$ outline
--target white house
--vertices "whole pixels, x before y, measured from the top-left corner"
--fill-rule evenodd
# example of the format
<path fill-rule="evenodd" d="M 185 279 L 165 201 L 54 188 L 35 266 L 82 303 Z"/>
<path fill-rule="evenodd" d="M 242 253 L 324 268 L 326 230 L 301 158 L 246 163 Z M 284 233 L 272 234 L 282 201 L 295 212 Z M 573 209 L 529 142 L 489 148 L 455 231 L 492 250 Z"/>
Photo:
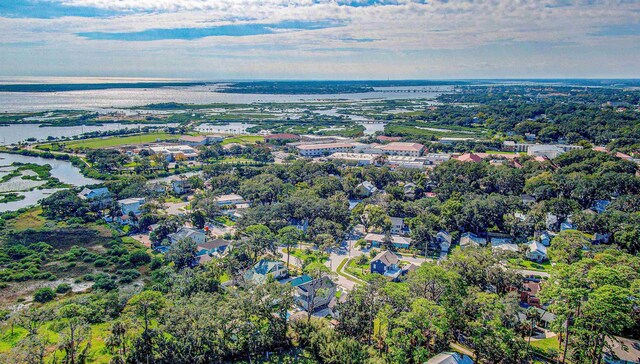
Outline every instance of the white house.
<path fill-rule="evenodd" d="M 226 206 L 238 205 L 246 203 L 243 197 L 237 194 L 229 194 L 227 195 L 223 195 L 216 197 L 217 204 L 221 207 Z"/>
<path fill-rule="evenodd" d="M 128 215 L 132 213 L 136 215 L 140 215 L 141 213 L 140 207 L 144 204 L 145 200 L 144 198 L 129 198 L 127 199 L 119 200 L 118 203 L 120 206 L 123 215 Z"/>
<path fill-rule="evenodd" d="M 182 240 L 190 239 L 197 244 L 204 244 L 206 240 L 206 235 L 204 231 L 185 227 L 183 227 L 175 233 L 169 234 L 168 237 L 171 243 L 175 243 Z"/>
<path fill-rule="evenodd" d="M 405 231 L 405 226 L 404 219 L 399 217 L 391 217 L 390 219 L 392 224 L 391 227 L 391 233 L 394 234 L 399 235 L 404 233 Z"/>
<path fill-rule="evenodd" d="M 356 186 L 356 192 L 359 196 L 363 196 L 366 197 L 370 196 L 378 191 L 377 187 L 369 181 L 365 181 Z"/>
<path fill-rule="evenodd" d="M 474 234 L 474 233 L 469 232 L 461 235 L 460 242 L 460 247 L 464 249 L 464 248 L 471 247 L 485 246 L 487 242 L 486 239 L 480 237 Z"/>
<path fill-rule="evenodd" d="M 391 235 L 391 243 L 394 247 L 398 248 L 407 249 L 409 248 L 412 241 L 413 240 L 409 238 L 396 235 Z M 368 242 L 373 247 L 380 247 L 384 243 L 385 235 L 381 234 L 369 233 L 363 239 Z"/>
<path fill-rule="evenodd" d="M 547 248 L 541 243 L 537 241 L 533 241 L 528 243 L 529 250 L 526 254 L 527 259 L 537 262 L 542 262 L 548 259 L 547 256 Z"/>
<path fill-rule="evenodd" d="M 440 230 L 436 235 L 436 240 L 439 245 L 442 252 L 448 252 L 450 248 L 452 241 L 452 236 L 447 232 L 443 230 Z"/>

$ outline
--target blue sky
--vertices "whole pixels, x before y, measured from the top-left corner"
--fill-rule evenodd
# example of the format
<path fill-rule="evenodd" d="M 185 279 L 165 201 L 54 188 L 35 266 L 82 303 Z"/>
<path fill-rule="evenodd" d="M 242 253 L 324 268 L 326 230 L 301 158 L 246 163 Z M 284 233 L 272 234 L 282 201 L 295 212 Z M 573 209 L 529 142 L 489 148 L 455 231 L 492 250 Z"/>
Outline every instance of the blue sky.
<path fill-rule="evenodd" d="M 82 76 L 167 77 L 198 79 L 406 79 L 475 78 L 640 77 L 640 0 L 210 0 L 0 0 L 0 76 Z"/>

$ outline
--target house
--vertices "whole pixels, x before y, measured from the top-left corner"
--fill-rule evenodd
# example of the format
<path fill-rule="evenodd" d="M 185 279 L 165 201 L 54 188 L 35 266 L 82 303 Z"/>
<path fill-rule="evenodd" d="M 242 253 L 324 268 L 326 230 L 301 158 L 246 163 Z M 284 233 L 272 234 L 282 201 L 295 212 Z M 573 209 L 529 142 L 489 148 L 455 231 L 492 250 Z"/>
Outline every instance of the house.
<path fill-rule="evenodd" d="M 549 213 L 547 213 L 545 221 L 546 228 L 549 230 L 551 230 L 555 231 L 555 229 L 557 226 L 558 222 L 558 218 L 556 215 Z"/>
<path fill-rule="evenodd" d="M 603 355 L 603 361 L 607 364 L 635 364 L 640 363 L 640 341 L 621 337 L 615 337 L 612 339 L 608 338 L 607 340 L 608 346 Z"/>
<path fill-rule="evenodd" d="M 111 200 L 111 195 L 109 190 L 105 187 L 101 188 L 94 189 L 84 188 L 78 195 L 79 199 L 87 200 L 92 202 L 96 202 L 100 203 L 107 202 Z"/>
<path fill-rule="evenodd" d="M 452 236 L 447 232 L 443 230 L 440 230 L 436 235 L 436 241 L 439 245 L 442 252 L 448 252 L 452 242 Z"/>
<path fill-rule="evenodd" d="M 303 232 L 307 232 L 309 225 L 309 219 L 306 218 L 301 220 L 302 219 L 291 218 L 289 221 L 289 225 L 294 227 L 299 230 Z"/>
<path fill-rule="evenodd" d="M 534 306 L 534 308 L 539 314 L 539 319 L 536 326 L 546 329 L 548 329 L 552 323 L 556 319 L 556 315 L 544 309 L 539 308 Z M 529 322 L 525 310 L 519 310 L 517 314 L 519 322 Z"/>
<path fill-rule="evenodd" d="M 199 245 L 204 244 L 206 240 L 206 234 L 204 231 L 185 227 L 183 227 L 175 233 L 170 234 L 167 236 L 170 242 L 173 244 L 179 241 L 187 239 L 191 239 L 195 243 Z"/>
<path fill-rule="evenodd" d="M 537 295 L 541 289 L 540 280 L 538 279 L 526 279 L 522 284 L 522 288 L 520 291 L 520 302 L 527 306 L 532 306 L 536 307 L 541 308 L 540 300 Z"/>
<path fill-rule="evenodd" d="M 375 185 L 368 181 L 365 181 L 356 186 L 355 192 L 358 196 L 367 197 L 368 197 L 374 194 L 379 191 Z"/>
<path fill-rule="evenodd" d="M 216 200 L 219 207 L 230 206 L 244 204 L 245 202 L 244 198 L 242 196 L 235 194 L 229 194 L 227 195 L 223 195 L 216 197 L 215 201 Z"/>
<path fill-rule="evenodd" d="M 251 281 L 257 284 L 262 284 L 267 281 L 268 277 L 272 277 L 274 279 L 279 279 L 284 278 L 288 275 L 288 271 L 286 266 L 284 262 L 279 261 L 265 260 L 263 259 L 257 263 L 251 268 L 245 272 L 244 277 L 245 281 Z"/>
<path fill-rule="evenodd" d="M 560 226 L 560 231 L 570 230 L 574 230 L 575 229 L 574 225 L 570 222 L 568 221 L 564 221 L 566 222 L 562 222 Z"/>
<path fill-rule="evenodd" d="M 475 362 L 471 358 L 465 355 L 453 352 L 445 352 L 439 354 L 432 358 L 428 360 L 425 364 L 472 364 Z"/>
<path fill-rule="evenodd" d="M 408 227 L 404 224 L 404 219 L 399 217 L 391 217 L 390 219 L 392 224 L 391 229 L 391 233 L 393 234 L 400 235 L 404 235 L 408 233 L 409 231 Z"/>
<path fill-rule="evenodd" d="M 529 251 L 526 254 L 527 259 L 540 263 L 548 259 L 547 256 L 547 248 L 541 243 L 537 241 L 532 241 L 528 243 L 528 247 Z"/>
<path fill-rule="evenodd" d="M 222 255 L 226 251 L 228 247 L 231 243 L 223 239 L 215 239 L 209 240 L 198 244 L 198 249 L 201 253 L 203 251 L 210 255 Z"/>
<path fill-rule="evenodd" d="M 459 244 L 461 248 L 484 246 L 485 246 L 487 242 L 486 239 L 480 237 L 470 232 L 468 232 L 461 235 Z"/>
<path fill-rule="evenodd" d="M 145 198 L 129 198 L 127 199 L 119 200 L 118 203 L 121 209 L 123 215 L 129 215 L 132 213 L 135 215 L 141 215 L 141 208 L 145 201 Z"/>
<path fill-rule="evenodd" d="M 370 262 L 370 272 L 380 274 L 394 281 L 398 280 L 403 273 L 403 272 L 399 265 L 400 260 L 398 256 L 392 252 L 387 250 L 381 252 L 373 258 Z"/>
<path fill-rule="evenodd" d="M 416 184 L 412 183 L 406 183 L 403 187 L 403 191 L 404 197 L 408 199 L 412 199 L 412 200 L 416 198 L 417 186 Z"/>
<path fill-rule="evenodd" d="M 407 249 L 411 246 L 412 239 L 405 237 L 397 235 L 390 235 L 391 243 L 394 247 L 402 249 Z M 383 245 L 385 240 L 385 234 L 368 233 L 363 239 L 373 247 L 379 247 Z"/>
<path fill-rule="evenodd" d="M 180 195 L 186 193 L 188 193 L 191 189 L 191 185 L 187 178 L 176 178 L 171 180 L 171 186 L 172 190 L 175 194 Z"/>
<path fill-rule="evenodd" d="M 296 287 L 295 302 L 305 311 L 312 313 L 328 308 L 332 300 L 335 299 L 337 288 L 336 284 L 327 276 L 324 276 L 301 284 Z"/>
<path fill-rule="evenodd" d="M 482 157 L 474 153 L 466 153 L 459 156 L 453 158 L 461 162 L 467 162 L 478 163 L 482 161 L 483 159 Z"/>
<path fill-rule="evenodd" d="M 552 239 L 552 235 L 547 231 L 544 231 L 540 233 L 539 238 L 540 241 L 543 245 L 548 247 L 550 244 Z"/>
<path fill-rule="evenodd" d="M 147 189 L 152 192 L 158 194 L 165 194 L 167 191 L 167 187 L 165 183 L 159 182 L 151 182 L 146 185 Z"/>
<path fill-rule="evenodd" d="M 592 210 L 600 214 L 605 212 L 606 208 L 611 204 L 611 201 L 607 200 L 596 200 L 591 207 L 591 211 Z"/>
<path fill-rule="evenodd" d="M 510 238 L 497 238 L 495 237 L 491 239 L 491 246 L 493 251 L 514 252 L 516 253 L 520 251 L 518 245 L 512 243 L 512 239 Z"/>

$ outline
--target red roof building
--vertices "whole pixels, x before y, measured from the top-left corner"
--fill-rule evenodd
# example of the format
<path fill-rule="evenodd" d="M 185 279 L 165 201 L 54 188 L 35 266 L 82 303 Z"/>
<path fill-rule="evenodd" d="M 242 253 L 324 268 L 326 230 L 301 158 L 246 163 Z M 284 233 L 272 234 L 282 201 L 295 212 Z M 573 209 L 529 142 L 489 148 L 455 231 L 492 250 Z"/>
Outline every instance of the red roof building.
<path fill-rule="evenodd" d="M 275 134 L 267 135 L 264 137 L 265 141 L 272 140 L 299 140 L 300 136 L 294 134 L 286 133 L 278 133 L 280 134 Z"/>

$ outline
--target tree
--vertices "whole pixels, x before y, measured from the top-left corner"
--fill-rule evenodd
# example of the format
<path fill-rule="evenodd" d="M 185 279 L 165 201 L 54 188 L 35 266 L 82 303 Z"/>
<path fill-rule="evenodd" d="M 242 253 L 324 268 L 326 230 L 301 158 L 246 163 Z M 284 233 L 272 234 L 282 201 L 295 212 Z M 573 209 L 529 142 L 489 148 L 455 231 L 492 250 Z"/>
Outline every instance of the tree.
<path fill-rule="evenodd" d="M 36 308 L 32 306 L 16 314 L 15 319 L 15 324 L 27 330 L 29 336 L 33 336 L 37 335 L 40 328 L 48 321 L 53 317 L 52 313 L 50 310 L 42 308 Z"/>
<path fill-rule="evenodd" d="M 203 229 L 205 225 L 206 221 L 206 217 L 204 212 L 199 210 L 194 210 L 190 215 L 190 219 L 192 223 L 195 227 L 199 229 Z"/>
<path fill-rule="evenodd" d="M 137 342 L 135 356 L 139 362 L 144 362 L 149 363 L 154 356 L 153 341 L 156 333 L 150 327 L 151 320 L 158 317 L 166 306 L 166 302 L 161 292 L 155 291 L 144 291 L 130 298 L 125 310 L 137 319 L 142 321 L 142 331 L 140 339 Z"/>
<path fill-rule="evenodd" d="M 86 362 L 91 346 L 90 338 L 91 334 L 91 328 L 87 323 L 85 318 L 88 313 L 87 309 L 77 304 L 73 303 L 61 307 L 57 315 L 63 319 L 64 327 L 60 333 L 60 337 L 58 345 L 59 350 L 63 350 L 64 355 L 61 361 L 66 364 L 78 364 Z"/>
<path fill-rule="evenodd" d="M 446 269 L 442 266 L 430 263 L 424 263 L 408 276 L 407 283 L 412 296 L 423 298 L 441 304 L 445 303 L 454 298 L 460 293 L 459 289 L 461 284 L 460 277 L 457 273 Z"/>
<path fill-rule="evenodd" d="M 105 339 L 105 345 L 109 352 L 112 356 L 110 364 L 125 364 L 127 359 L 128 351 L 127 352 L 129 340 L 127 333 L 129 328 L 127 321 L 119 320 L 112 323 L 109 334 Z"/>
<path fill-rule="evenodd" d="M 445 309 L 439 306 L 435 302 L 422 298 L 418 298 L 411 303 L 411 311 L 401 313 L 398 318 L 394 320 L 391 332 L 387 339 L 387 344 L 389 348 L 390 356 L 397 363 L 422 363 L 448 346 L 447 338 L 448 326 Z"/>
<path fill-rule="evenodd" d="M 573 230 L 566 230 L 560 232 L 557 236 L 552 239 L 551 245 L 548 250 L 548 255 L 551 260 L 557 263 L 561 263 L 570 264 L 579 261 L 582 257 L 585 249 L 589 249 L 591 245 L 590 241 L 587 238 L 582 232 Z"/>
<path fill-rule="evenodd" d="M 363 213 L 361 217 L 361 221 L 365 227 L 368 232 L 371 228 L 378 229 L 385 232 L 390 230 L 392 224 L 390 218 L 386 213 L 382 207 L 377 205 L 367 205 L 364 209 Z"/>
<path fill-rule="evenodd" d="M 191 238 L 187 238 L 179 240 L 172 244 L 166 255 L 167 260 L 174 263 L 174 268 L 179 271 L 193 264 L 197 253 L 197 245 Z"/>
<path fill-rule="evenodd" d="M 251 225 L 245 229 L 243 233 L 246 237 L 246 245 L 248 249 L 252 254 L 252 260 L 255 262 L 260 255 L 268 251 L 274 251 L 275 247 L 274 243 L 275 237 L 269 228 L 263 225 Z"/>
<path fill-rule="evenodd" d="M 298 244 L 302 237 L 302 232 L 293 226 L 288 226 L 278 230 L 277 236 L 280 243 L 286 247 L 287 257 L 287 267 L 291 266 L 289 263 L 290 257 L 290 251 L 291 247 Z"/>

